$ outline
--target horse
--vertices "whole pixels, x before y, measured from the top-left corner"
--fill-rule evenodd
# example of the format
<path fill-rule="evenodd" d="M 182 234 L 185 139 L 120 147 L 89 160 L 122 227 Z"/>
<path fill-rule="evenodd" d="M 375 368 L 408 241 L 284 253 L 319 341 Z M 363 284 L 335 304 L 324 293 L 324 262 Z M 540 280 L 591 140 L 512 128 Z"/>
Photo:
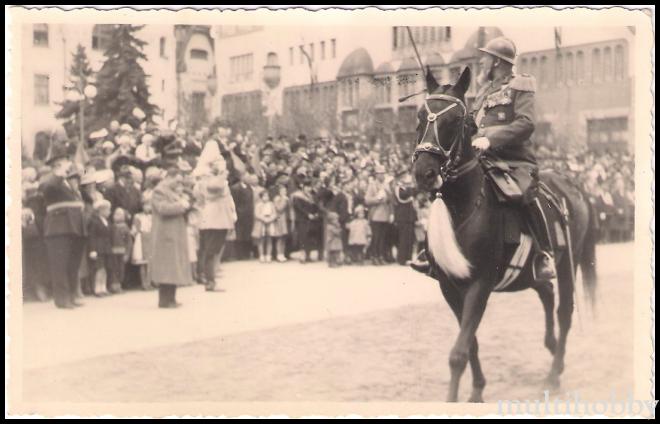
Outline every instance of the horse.
<path fill-rule="evenodd" d="M 574 283 L 578 265 L 581 269 L 585 298 L 594 306 L 596 283 L 594 219 L 586 195 L 562 176 L 551 173 L 541 173 L 541 179 L 554 193 L 563 196 L 564 230 L 568 249 L 555 251 L 559 300 L 557 315 L 559 327 L 558 340 L 555 336 L 554 309 L 555 305 L 554 286 L 550 281 L 536 282 L 533 272 L 533 254 L 528 254 L 515 279 L 506 289 L 498 290 L 499 279 L 511 258 L 511 252 L 506 250 L 501 232 L 497 229 L 507 208 L 512 208 L 498 199 L 482 165 L 482 154 L 471 147 L 471 138 L 476 132 L 476 126 L 466 110 L 465 97 L 472 76 L 467 66 L 454 85 L 440 85 L 429 71 L 426 75 L 427 94 L 424 104 L 418 111 L 417 144 L 413 157 L 413 171 L 418 189 L 435 197 L 432 203 L 427 226 L 427 252 L 442 294 L 460 324 L 460 332 L 449 355 L 450 378 L 448 402 L 457 402 L 460 379 L 469 361 L 473 379 L 469 402 L 482 402 L 486 381 L 479 358 L 479 349 L 476 334 L 491 293 L 495 291 L 513 292 L 531 288 L 537 292 L 545 311 L 545 346 L 553 356 L 551 368 L 545 380 L 545 386 L 557 390 L 564 363 L 566 344 L 574 307 Z M 521 234 L 527 234 L 529 229 L 521 224 Z"/>

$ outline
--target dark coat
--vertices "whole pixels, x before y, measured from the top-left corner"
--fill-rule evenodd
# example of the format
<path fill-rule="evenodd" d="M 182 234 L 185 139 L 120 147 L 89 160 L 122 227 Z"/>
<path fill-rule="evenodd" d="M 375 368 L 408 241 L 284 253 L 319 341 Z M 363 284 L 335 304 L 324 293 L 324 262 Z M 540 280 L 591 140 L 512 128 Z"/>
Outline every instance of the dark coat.
<path fill-rule="evenodd" d="M 56 208 L 50 211 L 47 210 L 44 222 L 44 237 L 67 235 L 82 237 L 86 236 L 86 231 L 83 213 L 83 205 L 81 195 L 79 191 L 75 190 L 65 182 L 64 178 L 53 175 L 40 185 L 40 190 L 43 196 L 45 208 L 50 206 Z"/>
<path fill-rule="evenodd" d="M 394 206 L 394 223 L 412 222 L 416 222 L 416 214 L 412 200 L 413 192 L 413 188 L 409 188 L 395 187 Z"/>
<path fill-rule="evenodd" d="M 123 186 L 117 182 L 106 194 L 106 196 L 111 203 L 113 212 L 117 208 L 121 208 L 128 212 L 130 217 L 141 211 L 141 194 L 137 188 L 132 184 L 125 186 Z"/>
<path fill-rule="evenodd" d="M 237 220 L 235 224 L 236 240 L 242 241 L 251 240 L 251 235 L 254 224 L 254 193 L 252 187 L 244 183 L 240 182 L 230 187 L 231 193 L 234 203 L 237 216 Z"/>
<path fill-rule="evenodd" d="M 291 196 L 295 219 L 297 223 L 303 222 L 307 223 L 311 221 L 316 221 L 319 213 L 319 209 L 312 198 L 308 197 L 301 191 L 297 191 Z M 314 216 L 310 219 L 310 215 Z"/>
<path fill-rule="evenodd" d="M 89 225 L 89 231 L 88 248 L 89 252 L 96 252 L 98 256 L 112 253 L 112 231 L 109 221 L 105 225 L 98 215 L 93 215 L 90 220 Z"/>
<path fill-rule="evenodd" d="M 478 93 L 472 109 L 473 117 L 478 129 L 476 137 L 486 136 L 492 145 L 485 153 L 506 161 L 520 161 L 536 164 L 536 159 L 532 149 L 530 138 L 535 128 L 535 117 L 534 104 L 535 82 L 534 77 L 527 75 L 511 76 L 499 82 L 484 86 Z"/>
<path fill-rule="evenodd" d="M 339 222 L 342 227 L 349 221 L 350 217 L 348 207 L 348 199 L 345 193 L 339 192 L 332 197 L 327 203 L 326 208 L 328 212 L 334 212 L 338 214 L 339 218 Z"/>

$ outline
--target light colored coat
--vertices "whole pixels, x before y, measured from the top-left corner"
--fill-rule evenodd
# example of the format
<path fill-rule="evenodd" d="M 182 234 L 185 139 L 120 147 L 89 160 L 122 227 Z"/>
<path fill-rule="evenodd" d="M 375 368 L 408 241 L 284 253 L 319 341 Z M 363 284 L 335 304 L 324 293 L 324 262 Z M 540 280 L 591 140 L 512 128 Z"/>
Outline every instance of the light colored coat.
<path fill-rule="evenodd" d="M 197 198 L 201 200 L 200 209 L 201 212 L 199 230 L 212 229 L 223 229 L 232 230 L 237 219 L 237 215 L 234 201 L 231 195 L 230 189 L 226 177 L 210 175 L 203 178 L 197 185 L 196 190 L 199 194 Z"/>
<path fill-rule="evenodd" d="M 369 209 L 368 215 L 369 217 L 369 221 L 378 222 L 389 222 L 390 217 L 393 213 L 391 192 L 387 184 L 375 181 L 368 186 L 365 196 L 365 202 Z"/>
<path fill-rule="evenodd" d="M 192 277 L 189 256 L 187 234 L 187 226 L 185 218 L 186 206 L 182 197 L 167 185 L 169 181 L 165 180 L 154 189 L 152 199 L 152 254 L 149 266 L 152 281 L 157 284 L 171 284 L 179 286 L 192 285 Z"/>

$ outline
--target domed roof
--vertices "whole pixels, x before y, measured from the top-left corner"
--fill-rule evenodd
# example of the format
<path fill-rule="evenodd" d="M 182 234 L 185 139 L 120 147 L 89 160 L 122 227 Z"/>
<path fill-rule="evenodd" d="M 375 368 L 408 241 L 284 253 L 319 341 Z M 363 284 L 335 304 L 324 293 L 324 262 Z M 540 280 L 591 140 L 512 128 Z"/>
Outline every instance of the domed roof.
<path fill-rule="evenodd" d="M 408 57 L 403 60 L 400 65 L 397 72 L 419 71 L 419 65 L 415 58 L 411 57 Z"/>
<path fill-rule="evenodd" d="M 497 27 L 483 27 L 472 34 L 468 39 L 463 49 L 458 50 L 451 58 L 451 62 L 454 62 L 478 56 L 479 54 L 480 41 L 484 45 L 491 40 L 498 37 L 503 36 L 503 32 Z M 484 39 L 479 41 L 480 34 L 480 30 L 483 30 Z"/>
<path fill-rule="evenodd" d="M 350 53 L 344 60 L 341 65 L 337 75 L 337 78 L 369 74 L 373 74 L 373 62 L 367 50 L 363 48 L 359 48 Z"/>
<path fill-rule="evenodd" d="M 381 74 L 394 73 L 394 69 L 390 63 L 388 62 L 383 62 L 378 66 L 374 72 L 374 74 Z"/>
<path fill-rule="evenodd" d="M 444 60 L 440 54 L 436 52 L 434 52 L 427 56 L 426 60 L 425 65 L 431 67 L 440 66 L 445 64 Z"/>

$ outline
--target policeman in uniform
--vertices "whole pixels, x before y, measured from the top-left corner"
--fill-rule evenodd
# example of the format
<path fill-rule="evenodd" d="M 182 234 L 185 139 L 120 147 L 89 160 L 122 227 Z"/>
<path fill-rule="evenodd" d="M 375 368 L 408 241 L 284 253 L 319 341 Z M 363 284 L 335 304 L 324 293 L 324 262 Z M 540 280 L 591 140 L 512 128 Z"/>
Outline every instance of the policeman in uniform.
<path fill-rule="evenodd" d="M 535 81 L 532 75 L 513 75 L 512 70 L 516 53 L 516 47 L 512 41 L 504 37 L 498 37 L 487 43 L 485 47 L 479 49 L 482 53 L 480 64 L 482 71 L 480 77 L 482 84 L 472 108 L 472 115 L 478 128 L 477 134 L 473 137 L 472 146 L 482 151 L 485 157 L 507 162 L 513 170 L 513 176 L 522 175 L 517 180 L 523 193 L 522 205 L 538 244 L 538 250 L 534 265 L 537 280 L 546 280 L 554 278 L 556 274 L 548 223 L 538 197 L 538 166 L 532 147 L 530 139 L 535 127 L 534 105 Z"/>
<path fill-rule="evenodd" d="M 86 234 L 83 212 L 84 206 L 81 194 L 78 189 L 72 186 L 67 180 L 73 164 L 64 148 L 53 148 L 51 156 L 47 162 L 52 168 L 52 173 L 40 186 L 46 208 L 46 214 L 44 222 L 44 236 L 50 273 L 53 284 L 54 300 L 56 307 L 64 309 L 71 309 L 82 304 L 75 299 L 79 269 L 84 252 L 84 238 Z"/>

